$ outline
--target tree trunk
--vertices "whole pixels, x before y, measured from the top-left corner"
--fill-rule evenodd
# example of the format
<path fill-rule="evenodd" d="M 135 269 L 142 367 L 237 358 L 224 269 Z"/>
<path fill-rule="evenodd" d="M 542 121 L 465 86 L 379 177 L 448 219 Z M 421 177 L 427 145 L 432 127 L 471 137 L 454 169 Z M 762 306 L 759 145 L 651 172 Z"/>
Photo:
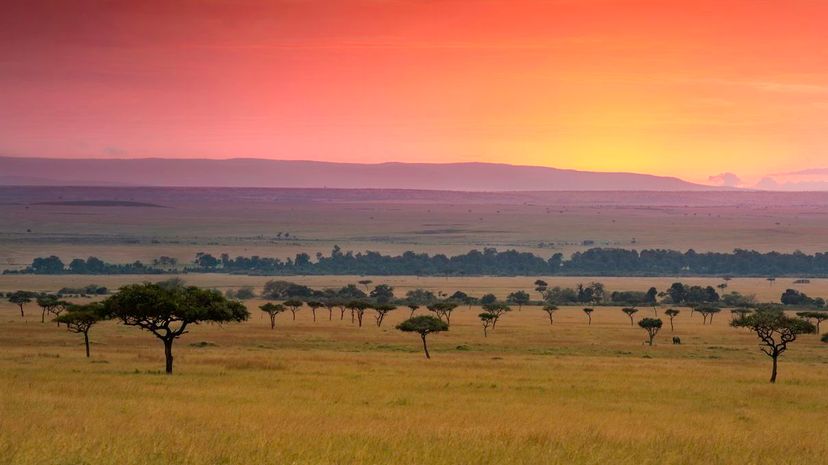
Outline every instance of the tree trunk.
<path fill-rule="evenodd" d="M 89 341 L 88 332 L 83 332 L 84 336 L 86 353 L 86 357 L 89 358 L 90 356 L 90 346 Z"/>
<path fill-rule="evenodd" d="M 22 318 L 25 317 L 24 312 L 24 308 L 23 304 L 19 304 L 20 312 Z"/>
<path fill-rule="evenodd" d="M 591 325 L 591 315 L 588 315 L 588 326 Z"/>
<path fill-rule="evenodd" d="M 296 311 L 294 310 L 292 310 L 292 318 L 295 322 L 296 317 L 295 319 L 296 315 Z"/>
<path fill-rule="evenodd" d="M 775 383 L 776 381 L 777 376 L 778 354 L 774 354 L 773 356 L 772 354 L 772 373 L 770 379 L 770 383 Z"/>
<path fill-rule="evenodd" d="M 275 315 L 270 315 L 271 327 L 272 330 L 275 329 L 275 325 L 276 315 L 274 314 Z"/>
<path fill-rule="evenodd" d="M 313 321 L 315 322 L 317 321 L 316 316 L 316 310 L 312 309 Z"/>
<path fill-rule="evenodd" d="M 44 309 L 42 310 L 41 323 L 45 323 L 45 316 L 46 310 Z"/>
<path fill-rule="evenodd" d="M 671 330 L 671 332 L 674 332 L 673 322 L 673 318 L 670 318 Z"/>
<path fill-rule="evenodd" d="M 484 331 L 484 337 L 487 337 L 487 327 L 485 326 L 483 327 Z"/>
<path fill-rule="evenodd" d="M 165 350 L 166 367 L 165 368 L 166 374 L 173 374 L 173 360 L 172 349 L 173 339 L 163 339 Z"/>
<path fill-rule="evenodd" d="M 428 359 L 430 359 L 430 355 L 428 349 L 425 335 L 421 335 L 422 341 L 423 341 L 423 345 L 425 356 Z"/>

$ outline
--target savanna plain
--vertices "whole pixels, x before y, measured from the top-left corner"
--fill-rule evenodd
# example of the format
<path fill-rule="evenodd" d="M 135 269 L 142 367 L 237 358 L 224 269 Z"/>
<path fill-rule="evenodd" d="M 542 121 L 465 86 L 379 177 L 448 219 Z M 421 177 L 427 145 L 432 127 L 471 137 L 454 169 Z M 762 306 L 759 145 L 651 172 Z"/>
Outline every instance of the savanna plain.
<path fill-rule="evenodd" d="M 377 327 L 370 311 L 362 328 L 322 307 L 314 320 L 309 308 L 278 316 L 275 330 L 258 307 L 265 302 L 257 298 L 244 301 L 253 316 L 243 323 L 197 325 L 175 343 L 175 374 L 163 374 L 163 346 L 149 333 L 108 320 L 91 329 L 91 358 L 85 357 L 82 337 L 41 319 L 37 305 L 27 304 L 25 318 L 12 303 L 0 300 L 0 464 L 721 464 L 820 464 L 828 458 L 828 397 L 828 347 L 814 334 L 802 335 L 781 358 L 778 383 L 769 384 L 770 359 L 760 352 L 755 334 L 729 326 L 730 312 L 719 313 L 708 326 L 686 308 L 658 333 L 653 346 L 645 345 L 646 334 L 617 307 L 596 307 L 590 325 L 580 307 L 560 307 L 551 323 L 539 306 L 528 305 L 507 314 L 485 338 L 475 306 L 456 309 L 449 331 L 429 336 L 432 359 L 425 360 L 418 336 L 393 329 L 410 313 L 402 306 Z M 768 250 L 820 250 L 827 225 L 822 202 L 784 201 L 775 207 L 701 199 L 629 202 L 624 205 L 578 200 L 446 205 L 423 202 L 311 202 L 292 207 L 259 199 L 240 208 L 237 201 L 178 204 L 163 208 L 38 205 L 18 192 L 5 192 L 0 250 L 5 268 L 15 270 L 35 256 L 57 254 L 66 259 L 96 255 L 115 263 L 167 254 L 187 261 L 198 251 L 286 256 L 297 251 L 328 250 L 333 244 L 356 250 L 458 252 L 481 246 L 510 247 L 547 254 L 580 250 L 585 240 L 628 248 L 658 246 L 727 251 L 739 246 Z M 477 297 L 490 291 L 500 298 L 521 289 L 538 298 L 531 283 L 538 277 L 292 276 L 279 278 L 321 289 L 336 288 L 365 279 L 392 285 L 399 297 L 415 287 L 449 293 L 460 290 Z M 1 275 L 0 290 L 54 291 L 93 283 L 115 289 L 124 284 L 167 279 L 171 276 Z M 555 287 L 601 280 L 609 290 L 664 290 L 677 278 L 569 277 L 542 277 Z M 189 284 L 222 290 L 251 286 L 258 292 L 270 277 L 193 273 L 179 276 Z M 733 278 L 727 289 L 774 302 L 793 279 Z M 795 287 L 813 296 L 828 297 L 828 280 L 814 278 Z M 635 318 L 664 317 L 665 307 L 641 307 Z M 680 278 L 688 284 L 719 285 L 720 278 Z M 275 232 L 290 231 L 297 239 L 276 239 Z"/>

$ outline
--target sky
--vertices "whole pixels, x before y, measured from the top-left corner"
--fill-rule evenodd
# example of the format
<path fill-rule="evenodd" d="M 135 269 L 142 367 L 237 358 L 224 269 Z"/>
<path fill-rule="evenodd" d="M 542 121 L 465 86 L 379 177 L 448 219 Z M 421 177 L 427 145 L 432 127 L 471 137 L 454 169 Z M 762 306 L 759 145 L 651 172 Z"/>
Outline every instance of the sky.
<path fill-rule="evenodd" d="M 335 0 L 69 1 L 5 0 L 0 18 L 0 155 L 79 158 L 132 157 L 211 158 L 251 157 L 376 163 L 385 161 L 430 162 L 484 161 L 602 171 L 622 171 L 669 175 L 703 183 L 768 187 L 828 181 L 828 2 L 817 0 L 741 1 L 525 0 Z"/>

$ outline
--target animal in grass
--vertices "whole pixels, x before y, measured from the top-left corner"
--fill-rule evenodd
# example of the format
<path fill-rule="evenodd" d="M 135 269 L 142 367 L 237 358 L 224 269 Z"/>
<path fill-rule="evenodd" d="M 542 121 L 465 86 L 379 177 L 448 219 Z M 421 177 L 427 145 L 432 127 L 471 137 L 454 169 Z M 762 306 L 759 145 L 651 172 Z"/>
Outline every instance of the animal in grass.
<path fill-rule="evenodd" d="M 672 338 L 672 342 L 674 345 L 678 345 L 681 344 L 681 340 L 680 337 L 676 336 L 673 336 Z"/>

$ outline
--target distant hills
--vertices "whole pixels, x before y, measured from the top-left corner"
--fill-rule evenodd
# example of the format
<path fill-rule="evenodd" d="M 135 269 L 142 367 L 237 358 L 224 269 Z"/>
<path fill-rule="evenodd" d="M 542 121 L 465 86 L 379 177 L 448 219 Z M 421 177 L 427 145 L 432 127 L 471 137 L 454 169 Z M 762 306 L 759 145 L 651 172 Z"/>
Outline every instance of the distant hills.
<path fill-rule="evenodd" d="M 446 164 L 400 163 L 363 164 L 240 158 L 223 160 L 146 158 L 142 159 L 64 159 L 0 157 L 0 185 L 123 186 L 204 187 L 361 188 L 475 191 L 698 191 L 722 189 L 687 182 L 677 178 L 630 173 L 610 173 L 567 170 L 543 167 L 485 163 L 450 163 Z"/>

